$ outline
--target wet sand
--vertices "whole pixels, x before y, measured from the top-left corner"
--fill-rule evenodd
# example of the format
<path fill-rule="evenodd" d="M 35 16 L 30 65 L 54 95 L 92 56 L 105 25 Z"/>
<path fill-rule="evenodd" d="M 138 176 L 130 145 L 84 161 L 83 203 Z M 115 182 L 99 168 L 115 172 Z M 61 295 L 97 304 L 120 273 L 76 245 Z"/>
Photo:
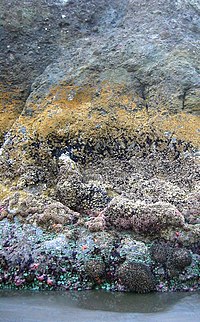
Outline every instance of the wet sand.
<path fill-rule="evenodd" d="M 0 322 L 73 322 L 105 322 L 127 322 L 131 321 L 138 322 L 158 322 L 190 322 L 200 322 L 200 293 L 156 293 L 143 295 L 116 293 L 108 293 L 101 291 L 75 292 L 41 292 L 19 291 L 0 291 Z"/>

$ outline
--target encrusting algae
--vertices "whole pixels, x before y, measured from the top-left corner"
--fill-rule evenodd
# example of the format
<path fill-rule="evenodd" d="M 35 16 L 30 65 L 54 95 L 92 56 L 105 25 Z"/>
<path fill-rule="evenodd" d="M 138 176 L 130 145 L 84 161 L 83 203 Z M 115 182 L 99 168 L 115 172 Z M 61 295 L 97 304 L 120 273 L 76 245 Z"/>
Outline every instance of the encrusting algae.
<path fill-rule="evenodd" d="M 20 115 L 23 108 L 24 104 L 20 98 L 20 89 L 16 88 L 14 88 L 8 85 L 6 86 L 2 84 L 0 84 L 0 143 L 3 142 L 3 138 L 5 134 L 9 131 L 13 124 L 19 116 Z"/>
<path fill-rule="evenodd" d="M 98 146 L 98 142 L 103 143 L 112 149 L 113 142 L 117 142 L 123 148 L 125 144 L 130 144 L 134 141 L 140 144 L 152 144 L 156 140 L 160 140 L 164 146 L 172 139 L 179 145 L 183 142 L 190 143 L 193 147 L 198 147 L 200 141 L 199 136 L 199 116 L 192 115 L 181 112 L 174 115 L 169 113 L 165 110 L 160 109 L 160 112 L 154 109 L 150 110 L 137 107 L 137 99 L 130 94 L 124 85 L 111 85 L 104 82 L 97 87 L 92 87 L 84 86 L 79 88 L 72 85 L 58 85 L 52 88 L 44 97 L 40 97 L 35 100 L 34 95 L 28 100 L 23 112 L 15 123 L 12 128 L 12 133 L 18 137 L 17 144 L 23 146 L 28 145 L 36 140 L 43 142 L 49 141 L 53 145 L 59 142 L 60 146 L 64 148 L 67 143 L 73 145 L 79 145 L 79 154 L 84 153 L 84 149 L 88 143 L 93 149 Z"/>

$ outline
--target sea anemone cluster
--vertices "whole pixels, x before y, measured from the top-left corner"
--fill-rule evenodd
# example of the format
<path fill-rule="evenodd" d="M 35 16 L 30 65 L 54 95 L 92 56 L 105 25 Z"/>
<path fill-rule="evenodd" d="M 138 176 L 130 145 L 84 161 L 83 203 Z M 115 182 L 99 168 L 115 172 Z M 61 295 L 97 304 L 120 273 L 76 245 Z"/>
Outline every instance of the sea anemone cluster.
<path fill-rule="evenodd" d="M 198 289 L 200 268 L 199 263 L 199 255 L 193 253 L 189 250 L 166 242 L 145 243 L 130 237 L 128 233 L 123 236 L 104 231 L 98 232 L 89 232 L 83 227 L 81 232 L 68 238 L 66 234 L 47 231 L 29 224 L 23 224 L 16 220 L 12 223 L 5 219 L 0 224 L 0 240 L 2 245 L 0 251 L 0 288 L 29 289 L 43 290 L 49 289 L 82 290 L 96 288 L 119 291 L 130 291 L 140 293 L 146 293 L 155 290 L 162 291 L 167 290 L 192 289 Z"/>

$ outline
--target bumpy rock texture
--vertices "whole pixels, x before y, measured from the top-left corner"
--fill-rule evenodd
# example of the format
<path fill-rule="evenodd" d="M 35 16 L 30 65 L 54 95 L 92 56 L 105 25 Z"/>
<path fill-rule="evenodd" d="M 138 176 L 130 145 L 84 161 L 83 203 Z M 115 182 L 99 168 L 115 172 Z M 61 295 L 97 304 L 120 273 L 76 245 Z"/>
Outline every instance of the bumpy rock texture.
<path fill-rule="evenodd" d="M 199 158 L 199 128 L 200 94 L 199 57 L 200 9 L 199 2 L 194 0 L 112 0 L 57 0 L 10 1 L 0 0 L 0 9 L 0 197 L 0 282 L 2 287 L 46 289 L 46 288 L 87 289 L 92 287 L 115 290 L 140 292 L 176 290 L 199 290 L 200 223 Z"/>
<path fill-rule="evenodd" d="M 121 283 L 126 286 L 132 291 L 139 293 L 149 293 L 149 292 L 154 290 L 154 287 L 155 289 L 153 277 L 149 268 L 143 264 L 135 263 L 127 264 L 129 263 L 125 263 L 119 268 L 118 275 Z"/>
<path fill-rule="evenodd" d="M 77 86 L 94 86 L 94 95 L 101 95 L 102 82 L 126 85 L 123 94 L 128 94 L 138 107 L 153 108 L 166 108 L 176 112 L 181 110 L 198 113 L 199 109 L 199 47 L 199 6 L 198 1 L 189 0 L 131 1 L 123 1 L 115 0 L 111 2 L 90 0 L 58 1 L 48 0 L 20 1 L 16 0 L 8 1 L 1 0 L 0 32 L 1 42 L 1 78 L 0 82 L 1 90 L 1 111 L 2 115 L 1 130 L 2 134 L 6 132 L 22 110 L 30 91 L 35 93 L 31 95 L 33 101 L 46 95 L 51 87 L 55 87 L 61 83 L 65 85 L 76 85 L 63 89 L 67 92 L 64 98 L 71 100 L 76 94 Z M 49 64 L 45 73 L 31 86 L 36 77 L 40 75 Z M 25 112 L 30 115 L 32 108 L 28 105 Z"/>

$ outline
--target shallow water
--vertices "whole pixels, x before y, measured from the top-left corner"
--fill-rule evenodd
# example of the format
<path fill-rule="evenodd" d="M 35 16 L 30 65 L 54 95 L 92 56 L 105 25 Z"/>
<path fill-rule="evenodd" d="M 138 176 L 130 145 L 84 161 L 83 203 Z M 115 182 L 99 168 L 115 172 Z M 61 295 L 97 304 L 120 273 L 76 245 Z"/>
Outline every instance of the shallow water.
<path fill-rule="evenodd" d="M 190 321 L 195 322 L 200 321 L 200 293 L 158 293 L 143 295 L 116 293 L 109 293 L 101 291 L 75 292 L 41 292 L 19 291 L 0 291 L 0 322 L 74 322 L 104 322 L 113 322 L 127 322 L 131 321 L 138 322 L 152 321 L 157 322 L 186 322 Z"/>

